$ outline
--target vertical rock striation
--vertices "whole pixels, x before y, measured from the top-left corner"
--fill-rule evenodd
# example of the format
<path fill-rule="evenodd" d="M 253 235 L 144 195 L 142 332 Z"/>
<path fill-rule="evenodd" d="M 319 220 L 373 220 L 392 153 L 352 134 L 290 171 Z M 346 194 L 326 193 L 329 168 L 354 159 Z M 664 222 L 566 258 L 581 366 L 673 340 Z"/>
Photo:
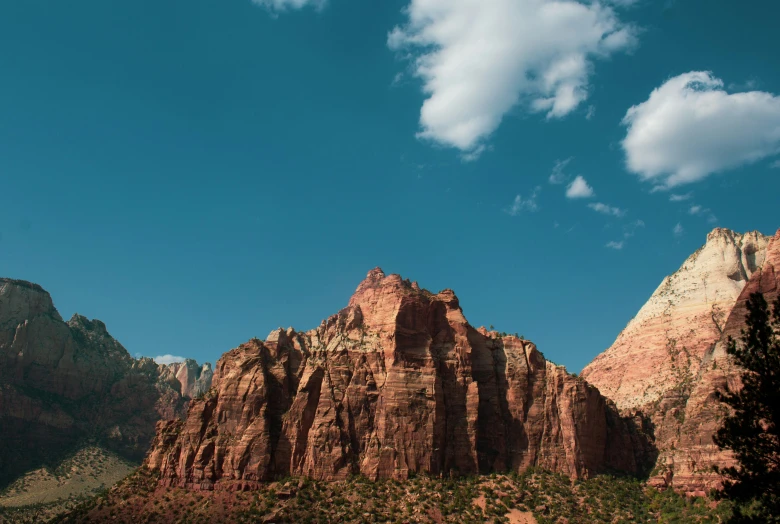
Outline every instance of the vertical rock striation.
<path fill-rule="evenodd" d="M 242 489 L 279 476 L 299 475 L 326 480 L 342 479 L 353 473 L 373 478 L 404 478 L 419 471 L 436 474 L 514 471 L 535 465 L 577 477 L 608 469 L 639 472 L 649 451 L 642 429 L 632 419 L 623 419 L 596 389 L 546 360 L 531 342 L 469 326 L 451 289 L 433 294 L 408 281 L 375 268 L 358 287 L 347 307 L 307 333 L 278 329 L 264 341 L 254 339 L 227 353 L 217 362 L 211 390 L 201 399 L 192 401 L 186 420 L 159 422 L 156 438 L 145 463 L 160 473 L 163 484 L 200 489 Z"/>
<path fill-rule="evenodd" d="M 159 369 L 160 379 L 179 384 L 178 389 L 181 395 L 186 398 L 196 398 L 206 393 L 210 388 L 213 375 L 213 371 L 209 362 L 205 363 L 201 366 L 194 359 L 187 359 L 183 362 L 177 362 L 169 364 L 159 364 Z"/>

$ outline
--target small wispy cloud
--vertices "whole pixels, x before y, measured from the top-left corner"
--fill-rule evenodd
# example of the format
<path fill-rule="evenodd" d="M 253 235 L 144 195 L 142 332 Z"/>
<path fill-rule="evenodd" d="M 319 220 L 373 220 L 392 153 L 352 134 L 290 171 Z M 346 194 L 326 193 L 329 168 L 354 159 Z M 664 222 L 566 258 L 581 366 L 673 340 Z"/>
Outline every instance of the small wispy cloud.
<path fill-rule="evenodd" d="M 688 192 L 690 193 L 682 194 L 671 194 L 669 198 L 670 203 L 671 202 L 679 202 L 688 200 L 692 197 L 692 193 Z"/>
<path fill-rule="evenodd" d="M 591 120 L 595 115 L 596 111 L 596 107 L 594 105 L 590 105 L 587 110 L 585 117 L 587 120 Z"/>
<path fill-rule="evenodd" d="M 568 177 L 564 172 L 565 169 L 572 160 L 573 158 L 571 157 L 564 160 L 556 160 L 555 164 L 551 173 L 548 180 L 550 184 L 559 185 L 565 183 Z"/>
<path fill-rule="evenodd" d="M 701 205 L 692 205 L 689 209 L 689 214 L 695 216 L 704 216 L 709 224 L 715 224 L 718 220 L 716 216 L 712 213 L 710 209 L 702 207 Z"/>
<path fill-rule="evenodd" d="M 465 163 L 473 162 L 479 159 L 484 152 L 492 149 L 492 146 L 481 145 L 471 150 L 461 153 L 460 156 L 461 160 Z"/>
<path fill-rule="evenodd" d="M 588 207 L 593 210 L 602 214 L 614 216 L 619 218 L 625 216 L 625 211 L 619 208 L 602 203 L 598 202 L 599 203 L 592 203 L 588 204 Z"/>
<path fill-rule="evenodd" d="M 318 10 L 324 8 L 328 0 L 252 0 L 252 3 L 274 11 L 285 11 L 293 9 L 299 9 L 310 6 Z"/>
<path fill-rule="evenodd" d="M 154 361 L 158 364 L 166 364 L 164 365 L 175 363 L 183 362 L 187 359 L 184 357 L 176 356 L 168 354 L 162 355 L 154 357 Z"/>
<path fill-rule="evenodd" d="M 568 186 L 566 192 L 566 197 L 570 199 L 587 198 L 594 196 L 594 192 L 592 188 L 582 176 L 578 175 Z"/>
<path fill-rule="evenodd" d="M 607 243 L 605 247 L 615 250 L 622 250 L 624 246 L 624 241 L 620 240 L 622 241 L 611 241 Z"/>
<path fill-rule="evenodd" d="M 771 163 L 769 167 L 773 169 L 780 169 L 780 160 L 775 160 L 775 161 Z"/>
<path fill-rule="evenodd" d="M 646 227 L 644 221 L 640 220 L 636 220 L 628 224 L 624 225 L 623 229 L 624 231 L 624 238 L 629 238 L 634 236 L 637 230 L 637 229 Z"/>
<path fill-rule="evenodd" d="M 517 194 L 511 206 L 504 211 L 512 216 L 516 216 L 525 211 L 535 212 L 539 209 L 537 198 L 541 190 L 541 186 L 536 186 L 529 198 L 524 199 L 521 194 Z"/>
<path fill-rule="evenodd" d="M 673 229 L 673 233 L 675 237 L 681 237 L 684 233 L 684 229 L 681 223 L 677 223 L 674 227 Z"/>

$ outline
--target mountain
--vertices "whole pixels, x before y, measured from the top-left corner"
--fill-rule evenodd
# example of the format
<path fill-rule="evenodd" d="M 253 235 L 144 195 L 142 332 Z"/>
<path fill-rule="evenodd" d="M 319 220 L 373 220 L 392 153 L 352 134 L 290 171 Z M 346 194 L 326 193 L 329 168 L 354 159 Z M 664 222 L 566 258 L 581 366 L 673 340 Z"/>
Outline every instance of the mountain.
<path fill-rule="evenodd" d="M 66 323 L 55 308 L 50 295 L 39 285 L 23 281 L 0 278 L 0 488 L 28 471 L 44 466 L 53 467 L 87 441 L 107 448 L 132 461 L 141 462 L 154 435 L 156 422 L 161 419 L 183 417 L 191 394 L 209 389 L 210 367 L 194 369 L 190 362 L 178 367 L 159 366 L 150 358 L 133 359 L 124 347 L 110 335 L 102 321 L 89 319 L 77 314 Z"/>
<path fill-rule="evenodd" d="M 451 289 L 434 294 L 397 275 L 385 275 L 379 268 L 370 271 L 344 309 L 307 333 L 278 328 L 264 341 L 254 339 L 224 354 L 216 366 L 211 391 L 191 402 L 186 420 L 161 421 L 145 465 L 158 476 L 162 485 L 202 490 L 240 490 L 258 487 L 260 482 L 294 474 L 320 480 L 341 480 L 358 473 L 372 479 L 404 479 L 421 472 L 436 474 L 522 471 L 533 465 L 579 479 L 607 469 L 639 474 L 652 455 L 640 418 L 624 417 L 593 387 L 549 361 L 529 341 L 469 325 Z"/>
<path fill-rule="evenodd" d="M 613 401 L 625 413 L 640 411 L 651 419 L 659 455 L 650 484 L 673 487 L 692 493 L 701 493 L 719 485 L 719 479 L 711 470 L 712 465 L 728 465 L 731 456 L 718 450 L 711 438 L 719 426 L 724 407 L 716 400 L 716 392 L 728 384 L 737 385 L 739 372 L 725 352 L 728 336 L 737 337 L 744 323 L 747 299 L 751 291 L 762 291 L 770 300 L 777 291 L 775 268 L 780 267 L 780 231 L 772 238 L 756 232 L 741 234 L 719 228 L 709 233 L 705 245 L 688 258 L 679 270 L 665 279 L 637 315 L 618 336 L 614 344 L 585 368 L 581 375 Z"/>
<path fill-rule="evenodd" d="M 159 369 L 160 379 L 179 383 L 179 390 L 182 396 L 189 399 L 195 398 L 204 394 L 210 389 L 213 375 L 213 371 L 209 362 L 205 363 L 201 366 L 194 359 L 187 359 L 182 362 L 176 362 L 168 364 L 160 364 Z"/>

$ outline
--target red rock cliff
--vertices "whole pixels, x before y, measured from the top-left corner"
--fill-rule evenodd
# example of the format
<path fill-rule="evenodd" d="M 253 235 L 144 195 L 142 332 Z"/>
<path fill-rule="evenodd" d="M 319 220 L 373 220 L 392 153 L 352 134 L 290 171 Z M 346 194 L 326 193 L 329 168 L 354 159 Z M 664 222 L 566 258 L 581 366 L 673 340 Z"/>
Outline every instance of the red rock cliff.
<path fill-rule="evenodd" d="M 408 281 L 375 268 L 360 285 L 346 308 L 311 331 L 276 330 L 265 341 L 253 340 L 225 354 L 217 363 L 211 391 L 203 399 L 192 401 L 186 421 L 161 422 L 146 464 L 160 473 L 163 484 L 202 489 L 240 489 L 278 476 L 300 475 L 333 481 L 358 473 L 374 478 L 404 478 L 413 472 L 466 473 L 519 470 L 534 465 L 578 477 L 609 468 L 638 472 L 648 447 L 633 421 L 622 419 L 596 389 L 546 360 L 531 342 L 470 327 L 452 290 L 433 294 Z"/>
<path fill-rule="evenodd" d="M 0 486 L 30 469 L 57 463 L 59 456 L 84 439 L 96 440 L 129 458 L 139 460 L 144 456 L 154 435 L 156 422 L 162 418 L 172 418 L 184 415 L 188 398 L 181 394 L 182 388 L 172 372 L 166 372 L 150 358 L 133 359 L 122 345 L 111 336 L 102 322 L 75 315 L 65 323 L 55 308 L 49 294 L 38 285 L 22 281 L 0 278 Z M 210 379 L 210 371 L 204 379 Z"/>

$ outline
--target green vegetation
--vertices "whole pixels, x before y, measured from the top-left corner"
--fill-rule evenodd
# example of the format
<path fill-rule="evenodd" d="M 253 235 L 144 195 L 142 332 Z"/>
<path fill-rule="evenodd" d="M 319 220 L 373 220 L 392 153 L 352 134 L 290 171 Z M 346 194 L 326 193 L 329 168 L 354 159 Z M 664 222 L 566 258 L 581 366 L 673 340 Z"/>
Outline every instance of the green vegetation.
<path fill-rule="evenodd" d="M 155 522 L 178 523 L 211 521 L 297 523 L 392 523 L 423 522 L 462 523 L 505 523 L 518 514 L 533 515 L 540 524 L 562 523 L 585 524 L 634 522 L 639 523 L 723 523 L 730 515 L 730 504 L 726 501 L 719 504 L 704 498 L 688 498 L 671 491 L 658 491 L 635 479 L 605 476 L 575 482 L 562 475 L 531 469 L 522 474 L 453 478 L 418 476 L 402 481 L 389 480 L 371 481 L 363 477 L 354 477 L 342 482 L 321 482 L 304 479 L 287 479 L 263 485 L 260 490 L 239 492 L 222 491 L 202 492 L 159 487 L 154 473 L 142 468 L 110 491 L 91 500 L 55 522 L 101 522 L 114 519 L 118 522 Z"/>
<path fill-rule="evenodd" d="M 714 440 L 721 448 L 733 451 L 739 467 L 730 467 L 719 470 L 727 479 L 721 497 L 732 499 L 736 504 L 731 522 L 758 522 L 763 523 L 780 522 L 780 395 L 780 338 L 780 297 L 776 300 L 772 315 L 763 294 L 752 293 L 747 304 L 746 329 L 742 331 L 740 345 L 730 337 L 727 351 L 742 369 L 741 389 L 731 388 L 719 397 L 731 410 Z"/>
<path fill-rule="evenodd" d="M 56 515 L 73 509 L 98 494 L 106 492 L 105 487 L 112 485 L 132 472 L 138 466 L 93 443 L 87 443 L 53 466 L 46 466 L 30 471 L 7 486 L 0 493 L 0 523 L 7 522 L 21 523 L 30 522 L 46 522 Z"/>

